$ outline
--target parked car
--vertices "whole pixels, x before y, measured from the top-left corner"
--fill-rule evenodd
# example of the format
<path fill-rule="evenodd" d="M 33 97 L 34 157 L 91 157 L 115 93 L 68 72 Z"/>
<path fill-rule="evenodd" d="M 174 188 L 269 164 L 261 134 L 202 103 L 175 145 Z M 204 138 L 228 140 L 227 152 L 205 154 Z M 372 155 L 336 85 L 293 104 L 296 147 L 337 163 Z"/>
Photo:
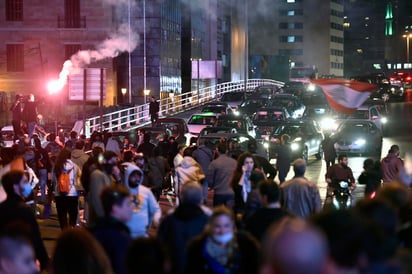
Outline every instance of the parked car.
<path fill-rule="evenodd" d="M 373 122 L 369 121 L 363 121 L 347 120 L 342 123 L 337 130 L 331 137 L 334 142 L 334 146 L 337 153 L 345 153 L 368 154 L 376 155 L 380 157 L 382 146 L 382 133 L 376 126 Z"/>
<path fill-rule="evenodd" d="M 183 144 L 190 145 L 190 140 L 193 136 L 190 133 L 185 119 L 181 118 L 158 118 L 154 126 L 155 127 L 160 127 L 165 129 L 169 129 L 171 132 L 172 136 L 174 136 L 179 144 Z"/>
<path fill-rule="evenodd" d="M 301 99 L 293 95 L 289 94 L 275 94 L 271 99 L 267 105 L 268 107 L 277 106 L 281 106 L 286 108 L 290 114 L 292 118 L 300 118 L 302 117 L 306 107 L 305 106 L 302 102 Z"/>
<path fill-rule="evenodd" d="M 264 85 L 261 85 L 256 87 L 250 97 L 251 98 L 265 98 L 269 99 L 273 96 L 272 95 L 281 93 L 282 91 L 281 87 L 277 85 L 273 84 L 268 84 Z"/>
<path fill-rule="evenodd" d="M 226 127 L 235 128 L 239 134 L 240 133 L 249 134 L 250 136 L 255 137 L 256 135 L 254 126 L 251 120 L 248 116 L 244 115 L 235 115 L 231 114 L 233 115 L 222 115 L 218 117 L 215 124 L 213 125 L 216 127 Z"/>
<path fill-rule="evenodd" d="M 237 131 L 235 128 L 227 127 L 217 127 L 211 126 L 213 127 L 207 127 L 201 130 L 199 134 L 199 137 L 202 136 L 209 134 L 220 133 L 237 133 Z"/>
<path fill-rule="evenodd" d="M 275 159 L 277 155 L 276 154 L 277 146 L 280 145 L 280 140 L 282 135 L 285 134 L 289 135 L 291 144 L 292 152 L 292 156 L 294 159 L 298 158 L 302 158 L 307 161 L 309 157 L 314 155 L 318 159 L 322 158 L 323 151 L 321 146 L 324 136 L 319 126 L 316 121 L 312 120 L 290 120 L 288 121 L 284 121 L 280 126 L 275 129 L 269 139 L 270 140 L 269 147 L 269 155 L 270 159 Z"/>
<path fill-rule="evenodd" d="M 142 127 L 144 128 L 140 128 L 140 130 L 143 130 L 145 134 L 148 133 L 150 134 L 150 142 L 156 145 L 158 144 L 160 140 L 162 140 L 166 135 L 166 138 L 168 138 L 173 135 L 171 129 L 167 128 L 153 127 Z M 134 135 L 130 136 L 133 137 Z"/>
<path fill-rule="evenodd" d="M 189 118 L 187 123 L 189 131 L 192 135 L 197 136 L 199 135 L 200 131 L 204 128 L 208 126 L 213 126 L 215 123 L 219 115 L 215 113 L 194 113 Z"/>
<path fill-rule="evenodd" d="M 205 105 L 204 105 L 200 112 L 204 113 L 208 113 L 223 114 L 231 114 L 233 111 L 229 104 L 225 102 L 212 102 Z"/>

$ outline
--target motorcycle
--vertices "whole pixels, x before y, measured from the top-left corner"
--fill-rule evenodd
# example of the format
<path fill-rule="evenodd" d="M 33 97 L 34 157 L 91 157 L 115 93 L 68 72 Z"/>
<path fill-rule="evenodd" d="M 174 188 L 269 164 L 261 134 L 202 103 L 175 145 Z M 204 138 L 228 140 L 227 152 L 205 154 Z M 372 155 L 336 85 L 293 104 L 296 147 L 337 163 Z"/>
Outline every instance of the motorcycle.
<path fill-rule="evenodd" d="M 349 187 L 349 183 L 345 181 L 341 181 L 337 183 L 337 187 L 334 190 L 332 196 L 332 204 L 335 209 L 346 209 L 351 207 L 352 205 L 352 198 L 351 191 Z"/>

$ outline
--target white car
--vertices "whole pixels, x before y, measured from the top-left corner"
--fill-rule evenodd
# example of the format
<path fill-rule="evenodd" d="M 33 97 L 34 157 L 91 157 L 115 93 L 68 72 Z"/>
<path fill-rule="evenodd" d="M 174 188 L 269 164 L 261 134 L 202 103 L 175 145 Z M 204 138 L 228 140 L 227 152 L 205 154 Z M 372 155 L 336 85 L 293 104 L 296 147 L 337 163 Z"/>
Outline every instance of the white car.
<path fill-rule="evenodd" d="M 10 147 L 14 144 L 13 139 L 14 133 L 13 126 L 9 125 L 2 127 L 0 133 L 0 141 L 1 145 L 6 147 Z"/>
<path fill-rule="evenodd" d="M 373 122 L 380 131 L 383 132 L 384 128 L 384 124 L 388 123 L 387 122 L 387 119 L 380 112 L 377 107 L 378 106 L 373 105 L 367 106 L 368 105 L 364 105 L 360 107 L 355 111 L 355 112 L 349 115 L 346 115 L 340 114 L 337 120 L 340 125 L 339 120 L 342 122 L 342 121 L 349 120 L 368 121 Z"/>
<path fill-rule="evenodd" d="M 189 128 L 189 133 L 193 135 L 198 136 L 201 130 L 206 127 L 214 125 L 216 121 L 219 114 L 213 113 L 196 113 L 191 115 L 191 116 L 187 122 L 188 130 Z"/>

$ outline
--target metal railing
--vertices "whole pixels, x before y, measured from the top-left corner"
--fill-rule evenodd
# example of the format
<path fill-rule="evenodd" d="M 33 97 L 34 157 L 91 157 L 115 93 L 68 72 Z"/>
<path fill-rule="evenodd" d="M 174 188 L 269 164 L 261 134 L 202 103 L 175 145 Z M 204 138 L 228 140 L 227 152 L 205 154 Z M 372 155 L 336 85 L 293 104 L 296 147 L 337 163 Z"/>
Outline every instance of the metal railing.
<path fill-rule="evenodd" d="M 248 79 L 245 86 L 244 80 L 233 82 L 229 82 L 207 87 L 187 93 L 177 95 L 172 93 L 165 98 L 159 100 L 160 109 L 159 113 L 159 117 L 164 117 L 180 113 L 200 106 L 212 101 L 214 101 L 221 97 L 224 93 L 236 91 L 251 90 L 260 85 L 273 84 L 279 86 L 283 86 L 284 82 L 268 79 Z M 105 114 L 88 118 L 85 121 L 86 136 L 90 136 L 93 131 L 129 131 L 150 124 L 149 103 L 135 106 L 126 109 L 120 110 Z"/>

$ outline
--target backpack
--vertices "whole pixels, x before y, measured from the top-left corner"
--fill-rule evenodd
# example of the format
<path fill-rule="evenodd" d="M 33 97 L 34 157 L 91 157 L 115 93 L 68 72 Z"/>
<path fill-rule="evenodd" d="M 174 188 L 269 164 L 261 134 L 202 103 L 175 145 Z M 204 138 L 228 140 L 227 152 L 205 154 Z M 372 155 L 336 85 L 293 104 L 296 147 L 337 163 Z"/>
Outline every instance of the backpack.
<path fill-rule="evenodd" d="M 68 194 L 70 190 L 70 174 L 71 168 L 70 170 L 66 172 L 62 171 L 62 172 L 59 176 L 57 182 L 57 191 L 61 194 Z"/>

